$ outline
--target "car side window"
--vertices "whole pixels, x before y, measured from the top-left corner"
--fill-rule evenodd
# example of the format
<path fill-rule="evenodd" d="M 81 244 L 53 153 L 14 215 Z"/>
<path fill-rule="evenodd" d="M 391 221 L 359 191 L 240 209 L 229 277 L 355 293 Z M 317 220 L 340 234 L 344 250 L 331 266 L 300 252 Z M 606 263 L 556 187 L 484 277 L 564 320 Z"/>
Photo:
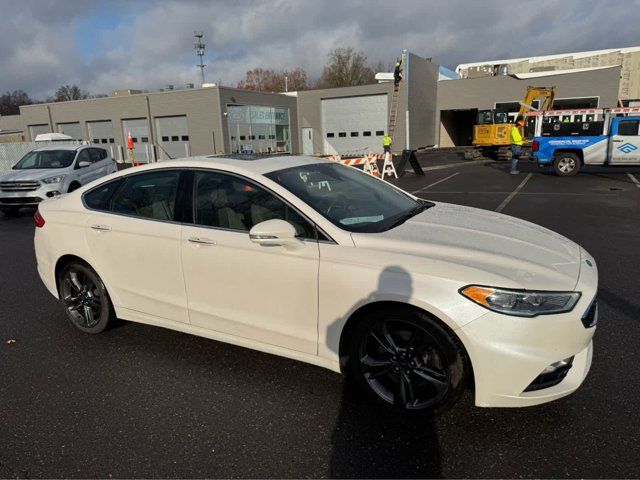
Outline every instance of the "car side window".
<path fill-rule="evenodd" d="M 104 157 L 105 158 L 102 154 L 104 151 L 100 149 L 94 148 L 90 148 L 92 149 L 87 149 L 90 151 L 90 155 L 92 160 L 92 163 L 96 163 L 101 161 Z"/>
<path fill-rule="evenodd" d="M 96 210 L 109 210 L 109 204 L 112 197 L 118 188 L 122 181 L 122 179 L 116 179 L 118 180 L 111 181 L 98 186 L 83 195 L 84 201 L 88 208 Z"/>
<path fill-rule="evenodd" d="M 84 149 L 79 152 L 76 163 L 76 166 L 78 166 L 80 162 L 86 162 L 93 163 L 93 162 L 89 149 Z"/>
<path fill-rule="evenodd" d="M 174 217 L 176 198 L 179 180 L 179 171 L 174 170 L 164 171 L 160 170 L 152 172 L 134 175 L 127 177 L 124 184 L 111 200 L 110 212 L 151 219 L 167 221 L 173 221 Z"/>
<path fill-rule="evenodd" d="M 637 120 L 627 120 L 623 121 L 620 121 L 618 128 L 618 134 L 625 136 L 637 136 L 639 131 L 639 126 L 640 122 Z"/>
<path fill-rule="evenodd" d="M 254 225 L 270 219 L 282 219 L 294 225 L 298 238 L 317 239 L 314 226 L 288 205 L 273 194 L 253 183 L 235 176 L 214 172 L 208 172 L 196 171 L 194 177 L 194 222 L 199 225 L 230 229 L 248 232 Z"/>

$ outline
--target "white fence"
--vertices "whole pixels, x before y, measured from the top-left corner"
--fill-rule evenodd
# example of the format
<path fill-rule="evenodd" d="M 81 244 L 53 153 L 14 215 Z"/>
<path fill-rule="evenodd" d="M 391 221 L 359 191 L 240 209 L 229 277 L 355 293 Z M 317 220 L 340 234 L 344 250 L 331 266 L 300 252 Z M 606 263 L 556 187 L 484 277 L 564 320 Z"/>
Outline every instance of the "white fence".
<path fill-rule="evenodd" d="M 0 143 L 0 173 L 11 169 L 13 165 L 23 157 L 27 153 L 37 148 L 53 145 L 80 145 L 88 142 L 76 141 L 59 141 L 55 142 L 28 142 L 6 143 Z"/>

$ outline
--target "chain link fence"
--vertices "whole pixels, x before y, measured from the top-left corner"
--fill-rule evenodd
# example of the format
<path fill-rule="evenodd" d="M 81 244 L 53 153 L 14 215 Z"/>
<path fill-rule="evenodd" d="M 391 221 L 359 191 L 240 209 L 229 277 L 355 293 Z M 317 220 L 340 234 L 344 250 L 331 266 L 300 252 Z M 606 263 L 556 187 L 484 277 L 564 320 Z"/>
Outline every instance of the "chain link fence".
<path fill-rule="evenodd" d="M 81 141 L 57 141 L 55 142 L 27 142 L 5 143 L 0 143 L 0 173 L 10 170 L 15 163 L 19 160 L 27 153 L 37 148 L 54 145 L 55 146 L 72 145 L 76 146 L 88 143 Z"/>

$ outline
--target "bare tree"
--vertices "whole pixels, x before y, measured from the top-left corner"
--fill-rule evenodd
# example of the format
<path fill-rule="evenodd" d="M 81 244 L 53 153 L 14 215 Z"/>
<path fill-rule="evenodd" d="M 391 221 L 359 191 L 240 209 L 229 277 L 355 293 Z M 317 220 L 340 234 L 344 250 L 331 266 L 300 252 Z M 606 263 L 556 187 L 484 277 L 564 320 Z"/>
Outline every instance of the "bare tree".
<path fill-rule="evenodd" d="M 317 88 L 327 88 L 353 86 L 375 83 L 375 71 L 369 64 L 367 58 L 362 52 L 356 51 L 349 46 L 348 48 L 338 48 L 331 51 L 328 55 L 327 63 L 320 78 L 317 83 Z"/>
<path fill-rule="evenodd" d="M 52 99 L 47 99 L 53 102 L 61 102 L 84 99 L 89 98 L 89 93 L 80 89 L 81 88 L 74 84 L 72 85 L 61 85 L 57 90 Z"/>
<path fill-rule="evenodd" d="M 305 70 L 300 67 L 290 71 L 258 68 L 254 69 L 247 71 L 244 79 L 239 82 L 236 87 L 249 90 L 275 92 L 284 92 L 287 86 L 289 91 L 303 90 L 309 88 L 309 83 L 307 74 Z"/>
<path fill-rule="evenodd" d="M 0 95 L 0 115 L 14 115 L 20 113 L 19 108 L 22 105 L 28 105 L 34 103 L 29 97 L 27 93 L 21 90 L 15 90 L 11 92 L 7 91 L 4 95 Z"/>

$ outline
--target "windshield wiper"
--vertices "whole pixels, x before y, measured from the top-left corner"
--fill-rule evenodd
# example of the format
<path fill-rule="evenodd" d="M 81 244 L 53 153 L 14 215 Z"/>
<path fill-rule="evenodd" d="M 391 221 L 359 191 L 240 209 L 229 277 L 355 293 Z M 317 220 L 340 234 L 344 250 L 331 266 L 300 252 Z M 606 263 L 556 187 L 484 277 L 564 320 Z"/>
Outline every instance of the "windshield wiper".
<path fill-rule="evenodd" d="M 416 215 L 434 206 L 435 204 L 431 202 L 425 200 L 419 199 L 418 203 L 415 207 L 401 215 L 390 225 L 388 229 L 394 228 L 400 225 Z"/>

